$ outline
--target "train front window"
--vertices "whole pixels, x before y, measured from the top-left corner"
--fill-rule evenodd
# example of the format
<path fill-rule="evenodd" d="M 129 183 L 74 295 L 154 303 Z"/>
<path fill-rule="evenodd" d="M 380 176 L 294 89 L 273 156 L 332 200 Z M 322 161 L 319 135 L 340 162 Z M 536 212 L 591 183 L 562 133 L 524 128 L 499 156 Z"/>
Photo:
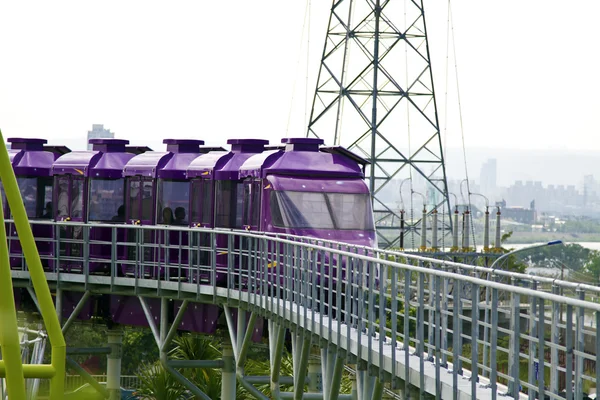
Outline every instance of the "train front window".
<path fill-rule="evenodd" d="M 303 192 L 293 191 L 277 191 L 270 197 L 273 223 L 277 226 L 289 228 L 347 230 L 374 230 L 371 218 L 371 206 L 368 194 L 346 193 Z"/>
<path fill-rule="evenodd" d="M 99 179 L 95 178 L 91 180 L 90 187 L 89 221 L 100 221 L 125 222 L 124 189 L 124 179 Z"/>
<path fill-rule="evenodd" d="M 190 185 L 188 181 L 165 180 L 161 179 L 159 182 L 159 208 L 158 213 L 159 223 L 170 225 L 188 225 L 189 217 L 189 193 Z"/>

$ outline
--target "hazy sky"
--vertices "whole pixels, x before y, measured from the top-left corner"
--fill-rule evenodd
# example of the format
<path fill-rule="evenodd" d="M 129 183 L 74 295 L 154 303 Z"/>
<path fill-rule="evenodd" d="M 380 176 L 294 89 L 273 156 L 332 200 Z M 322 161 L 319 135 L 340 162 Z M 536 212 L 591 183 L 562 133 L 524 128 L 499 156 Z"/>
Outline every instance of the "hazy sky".
<path fill-rule="evenodd" d="M 162 138 L 202 138 L 212 144 L 224 144 L 225 138 L 256 137 L 278 142 L 281 137 L 305 134 L 305 102 L 311 103 L 331 2 L 327 0 L 312 1 L 309 52 L 301 39 L 306 0 L 225 1 L 34 1 L 0 1 L 0 126 L 5 136 L 46 137 L 54 144 L 80 142 L 93 123 L 101 123 L 121 137 L 162 150 Z M 477 1 L 453 0 L 452 5 L 465 140 L 467 147 L 513 147 L 547 149 L 583 149 L 600 151 L 600 130 L 596 121 L 600 108 L 600 47 L 596 43 L 600 35 L 600 1 L 505 0 L 501 1 Z M 430 42 L 440 113 L 444 107 L 447 1 L 426 1 Z M 453 89 L 449 94 L 447 146 L 461 146 L 456 95 Z M 451 65 L 449 88 L 457 86 Z M 480 174 L 476 165 L 473 176 Z M 307 73 L 309 91 L 305 89 Z"/>

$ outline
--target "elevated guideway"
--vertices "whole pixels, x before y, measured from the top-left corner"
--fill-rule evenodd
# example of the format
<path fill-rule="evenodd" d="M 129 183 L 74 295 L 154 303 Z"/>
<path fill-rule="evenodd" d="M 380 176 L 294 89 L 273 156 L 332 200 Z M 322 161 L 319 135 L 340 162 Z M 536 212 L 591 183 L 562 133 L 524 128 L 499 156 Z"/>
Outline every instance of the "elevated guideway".
<path fill-rule="evenodd" d="M 274 236 L 251 232 L 173 227 L 102 225 L 103 229 L 112 229 L 111 259 L 91 259 L 89 246 L 108 243 L 89 241 L 90 232 L 98 224 L 52 223 L 55 229 L 76 224 L 83 230 L 83 240 L 75 244 L 82 247 L 81 256 L 63 259 L 58 251 L 46 275 L 51 290 L 58 294 L 79 293 L 79 302 L 73 304 L 74 312 L 62 316 L 68 327 L 89 302 L 102 297 L 137 298 L 147 325 L 153 330 L 165 366 L 175 375 L 179 366 L 167 358 L 165 349 L 191 305 L 219 306 L 226 317 L 235 368 L 230 372 L 258 398 L 266 398 L 252 385 L 259 380 L 270 382 L 274 395 L 280 398 L 300 398 L 307 379 L 308 355 L 317 348 L 321 351 L 322 392 L 308 394 L 303 398 L 337 398 L 343 366 L 350 365 L 357 370 L 355 399 L 379 398 L 384 388 L 409 390 L 409 385 L 441 399 L 493 399 L 505 394 L 524 397 L 539 391 L 554 399 L 562 389 L 576 398 L 596 382 L 598 372 L 588 367 L 597 360 L 596 328 L 599 316 L 600 305 L 585 300 L 586 293 L 598 292 L 596 287 L 575 284 L 398 253 L 300 237 Z M 243 368 L 248 348 L 261 319 L 267 319 L 272 371 L 268 379 L 246 376 Z M 280 377 L 278 368 L 286 329 L 292 332 L 295 394 L 279 392 L 279 381 L 291 378 Z M 143 237 L 162 235 L 173 237 L 178 233 L 190 235 L 187 245 L 145 243 Z M 23 266 L 11 271 L 14 287 L 26 289 L 31 287 L 30 275 Z M 105 261 L 111 265 L 107 276 L 89 274 L 89 264 Z M 216 272 L 226 271 L 229 278 L 222 288 L 214 283 Z M 174 318 L 168 319 L 170 300 L 181 302 Z M 199 235 L 209 236 L 212 246 L 198 246 Z M 216 254 L 227 254 L 226 266 L 216 264 Z M 80 266 L 80 270 L 61 271 L 62 263 Z M 216 248 L 218 234 L 226 238 L 227 247 Z M 187 254 L 185 265 L 177 263 L 183 253 Z M 148 305 L 160 301 L 160 312 Z M 66 245 L 59 238 L 54 246 Z M 138 239 L 123 242 L 122 237 Z"/>

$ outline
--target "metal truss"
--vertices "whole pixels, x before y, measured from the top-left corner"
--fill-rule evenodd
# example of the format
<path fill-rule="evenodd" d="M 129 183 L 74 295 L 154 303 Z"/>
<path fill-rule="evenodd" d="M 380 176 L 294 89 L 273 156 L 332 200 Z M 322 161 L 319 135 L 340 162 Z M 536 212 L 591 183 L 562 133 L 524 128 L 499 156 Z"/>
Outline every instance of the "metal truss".
<path fill-rule="evenodd" d="M 397 246 L 400 229 L 400 210 L 395 207 L 401 181 L 411 179 L 418 192 L 426 193 L 422 206 L 427 206 L 428 212 L 444 207 L 449 210 L 448 192 L 431 67 L 423 2 L 416 0 L 402 2 L 385 0 L 333 0 L 326 41 L 323 51 L 307 135 L 322 138 L 328 144 L 343 146 L 370 161 L 366 174 L 372 195 L 376 226 L 378 230 L 380 245 L 384 247 Z M 405 232 L 418 229 L 420 218 L 406 222 Z M 449 217 L 442 222 L 442 228 L 448 231 L 452 227 Z"/>

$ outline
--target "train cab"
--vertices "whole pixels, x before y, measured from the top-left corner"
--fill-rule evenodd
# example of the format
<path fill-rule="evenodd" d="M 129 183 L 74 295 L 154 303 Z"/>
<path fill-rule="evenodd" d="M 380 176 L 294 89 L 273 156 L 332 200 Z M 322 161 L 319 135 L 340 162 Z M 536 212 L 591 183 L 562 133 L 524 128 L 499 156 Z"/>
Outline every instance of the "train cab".
<path fill-rule="evenodd" d="M 135 155 L 127 150 L 128 140 L 116 139 L 91 139 L 92 150 L 72 152 L 58 158 L 51 169 L 54 180 L 54 216 L 57 221 L 68 221 L 92 224 L 89 231 L 89 237 L 85 238 L 81 226 L 71 226 L 67 224 L 60 228 L 62 242 L 60 246 L 60 255 L 67 260 L 71 257 L 82 257 L 82 242 L 71 242 L 71 240 L 78 241 L 89 240 L 91 244 L 89 258 L 93 260 L 89 265 L 89 274 L 109 273 L 110 261 L 102 262 L 102 259 L 111 260 L 111 246 L 110 242 L 118 238 L 112 238 L 112 228 L 94 227 L 93 224 L 103 223 L 124 223 L 125 188 L 122 173 L 123 167 Z M 64 261 L 60 266 L 67 270 L 77 270 L 83 267 L 80 262 Z"/>
<path fill-rule="evenodd" d="M 126 199 L 125 218 L 128 223 L 139 225 L 172 225 L 189 226 L 189 209 L 190 185 L 186 175 L 186 171 L 190 163 L 201 154 L 201 145 L 205 143 L 201 140 L 185 139 L 166 139 L 162 142 L 167 145 L 166 152 L 146 152 L 131 159 L 124 168 L 123 173 L 126 180 Z M 143 230 L 137 234 L 143 235 L 144 251 L 137 256 L 135 247 L 128 248 L 127 260 L 139 260 L 145 265 L 141 271 L 135 271 L 134 265 L 126 263 L 123 267 L 123 273 L 130 275 L 137 273 L 139 277 L 146 276 L 153 277 L 164 274 L 165 269 L 154 264 L 158 263 L 162 266 L 166 264 L 188 265 L 187 252 L 176 247 L 187 245 L 187 234 L 183 232 L 166 230 L 157 234 L 151 230 Z M 167 278 L 181 278 L 177 269 L 173 268 L 175 275 Z M 131 229 L 129 234 L 136 234 Z M 134 241 L 133 236 L 129 241 Z"/>
<path fill-rule="evenodd" d="M 264 151 L 267 140 L 253 139 L 229 139 L 226 144 L 231 145 L 231 151 L 214 151 L 197 158 L 188 166 L 187 175 L 191 182 L 191 188 L 192 192 L 190 204 L 191 217 L 190 225 L 196 227 L 241 229 L 243 183 L 239 178 L 239 169 L 247 159 Z M 202 270 L 208 271 L 211 264 L 211 256 L 210 235 L 200 232 L 193 235 L 195 242 L 200 250 L 199 263 L 194 261 L 194 265 L 199 265 Z M 217 271 L 226 269 L 227 261 L 227 255 L 221 252 L 216 255 Z M 217 248 L 227 248 L 227 237 L 223 235 L 217 235 Z M 195 276 L 199 276 L 201 281 L 206 281 L 210 280 L 210 274 L 201 272 Z M 217 272 L 216 281 L 220 283 L 225 280 L 225 273 Z"/>
<path fill-rule="evenodd" d="M 11 144 L 11 149 L 8 150 L 9 158 L 15 174 L 27 215 L 30 220 L 47 221 L 52 221 L 52 187 L 51 167 L 55 160 L 55 153 L 47 150 L 47 140 L 32 138 L 8 138 L 7 142 Z M 52 234 L 53 230 L 51 225 L 33 224 L 32 229 L 43 265 L 47 270 L 52 264 L 51 260 L 53 253 Z M 9 245 L 9 252 L 11 256 L 11 268 L 22 268 L 24 261 L 20 244 L 14 224 L 10 223 L 8 227 Z M 5 219 L 11 218 L 10 210 L 7 203 L 2 186 L 0 185 Z"/>
<path fill-rule="evenodd" d="M 245 192 L 243 206 L 242 224 L 246 229 L 292 234 L 338 241 L 371 247 L 376 245 L 376 240 L 370 194 L 367 186 L 364 181 L 364 165 L 368 162 L 341 147 L 321 147 L 323 140 L 315 138 L 282 138 L 283 149 L 266 152 L 248 159 L 240 170 L 240 178 L 244 178 Z"/>

